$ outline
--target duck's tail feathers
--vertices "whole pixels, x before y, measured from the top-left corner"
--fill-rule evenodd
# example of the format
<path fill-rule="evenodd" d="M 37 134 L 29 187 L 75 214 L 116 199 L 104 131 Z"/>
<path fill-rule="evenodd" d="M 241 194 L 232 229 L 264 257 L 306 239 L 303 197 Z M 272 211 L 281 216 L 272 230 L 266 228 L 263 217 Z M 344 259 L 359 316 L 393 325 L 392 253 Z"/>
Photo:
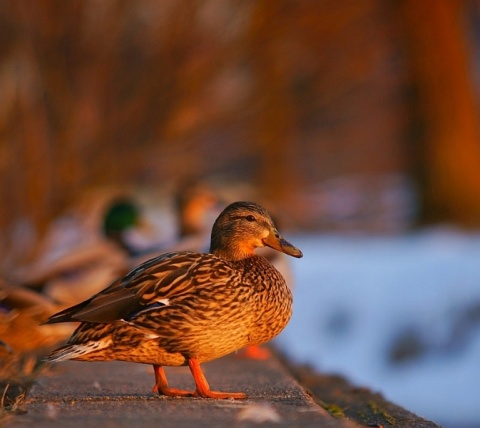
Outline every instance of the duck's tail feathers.
<path fill-rule="evenodd" d="M 111 345 L 111 341 L 104 340 L 106 341 L 93 341 L 85 343 L 79 344 L 74 344 L 66 345 L 54 351 L 47 357 L 43 358 L 43 361 L 50 362 L 59 362 L 69 360 L 83 360 L 85 356 L 94 352 L 107 348 Z"/>
<path fill-rule="evenodd" d="M 74 319 L 74 315 L 85 306 L 87 302 L 83 302 L 72 307 L 67 308 L 49 317 L 47 321 L 41 323 L 42 325 L 49 324 L 65 322 L 77 322 L 82 320 Z"/>

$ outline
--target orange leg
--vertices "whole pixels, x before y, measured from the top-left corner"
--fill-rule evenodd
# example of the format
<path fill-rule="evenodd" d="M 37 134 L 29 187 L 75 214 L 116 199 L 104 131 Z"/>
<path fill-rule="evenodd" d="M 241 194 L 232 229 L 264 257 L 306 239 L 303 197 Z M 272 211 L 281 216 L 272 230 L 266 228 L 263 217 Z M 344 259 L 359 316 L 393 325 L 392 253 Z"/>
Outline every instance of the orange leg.
<path fill-rule="evenodd" d="M 195 392 L 173 388 L 169 387 L 165 372 L 162 366 L 158 365 L 153 365 L 155 376 L 155 380 L 156 384 L 153 388 L 153 392 L 158 394 L 163 395 L 174 397 L 191 397 L 195 395 Z"/>
<path fill-rule="evenodd" d="M 183 390 L 169 387 L 163 367 L 159 365 L 153 365 L 155 376 L 155 380 L 156 384 L 153 388 L 153 392 L 163 395 L 174 397 L 197 397 L 221 399 L 233 398 L 234 399 L 243 399 L 247 397 L 245 393 L 211 391 L 207 381 L 200 366 L 200 363 L 195 359 L 189 359 L 188 364 L 194 379 L 196 386 L 196 390 L 194 391 Z"/>
<path fill-rule="evenodd" d="M 195 396 L 199 396 L 205 398 L 226 399 L 230 398 L 237 399 L 244 399 L 247 397 L 245 393 L 237 392 L 227 392 L 211 391 L 207 381 L 200 366 L 200 363 L 195 359 L 188 359 L 188 364 L 195 381 L 196 387 Z"/>

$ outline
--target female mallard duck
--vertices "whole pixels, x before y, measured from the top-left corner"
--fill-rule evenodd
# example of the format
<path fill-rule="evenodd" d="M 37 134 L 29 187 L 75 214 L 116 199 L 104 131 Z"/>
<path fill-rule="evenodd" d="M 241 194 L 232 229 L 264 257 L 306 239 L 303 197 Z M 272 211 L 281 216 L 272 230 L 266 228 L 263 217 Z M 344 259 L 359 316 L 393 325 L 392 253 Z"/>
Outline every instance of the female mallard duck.
<path fill-rule="evenodd" d="M 265 258 L 255 255 L 254 248 L 267 246 L 295 257 L 302 257 L 301 251 L 281 237 L 266 210 L 257 204 L 248 202 L 235 202 L 227 207 L 218 217 L 212 228 L 210 253 L 182 252 L 167 253 L 142 264 L 98 294 L 83 302 L 52 316 L 46 323 L 77 321 L 82 322 L 67 343 L 47 357 L 47 361 L 79 360 L 88 361 L 120 360 L 154 365 L 155 383 L 153 391 L 169 396 L 199 396 L 207 398 L 246 398 L 244 393 L 211 391 L 199 364 L 218 358 L 249 345 L 264 343 L 280 333 L 290 319 L 292 307 L 292 295 L 283 278 Z M 193 392 L 168 387 L 163 365 L 172 366 L 189 365 L 197 389 Z"/>

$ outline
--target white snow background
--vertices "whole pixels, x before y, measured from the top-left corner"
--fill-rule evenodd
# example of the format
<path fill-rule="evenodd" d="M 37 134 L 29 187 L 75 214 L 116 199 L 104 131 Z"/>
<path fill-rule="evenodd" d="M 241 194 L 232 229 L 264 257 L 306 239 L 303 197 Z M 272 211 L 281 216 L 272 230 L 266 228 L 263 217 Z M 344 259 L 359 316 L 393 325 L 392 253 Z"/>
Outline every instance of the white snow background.
<path fill-rule="evenodd" d="M 366 386 L 380 392 L 388 399 L 423 417 L 444 425 L 458 428 L 480 426 L 480 235 L 465 233 L 450 229 L 435 229 L 409 235 L 384 237 L 319 235 L 315 236 L 289 236 L 288 239 L 303 251 L 305 257 L 291 262 L 295 277 L 294 292 L 294 313 L 289 325 L 276 340 L 276 345 L 295 363 L 308 363 L 320 372 L 342 374 L 355 384 Z M 413 333 L 421 344 L 420 351 L 405 360 L 394 362 L 389 356 L 400 336 Z"/>

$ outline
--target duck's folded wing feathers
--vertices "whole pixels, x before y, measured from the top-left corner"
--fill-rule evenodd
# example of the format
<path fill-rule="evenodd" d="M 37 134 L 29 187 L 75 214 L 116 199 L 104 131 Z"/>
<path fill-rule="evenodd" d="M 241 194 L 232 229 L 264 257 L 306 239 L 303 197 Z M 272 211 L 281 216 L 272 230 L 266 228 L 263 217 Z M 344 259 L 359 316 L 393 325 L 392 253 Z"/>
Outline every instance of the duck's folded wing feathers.
<path fill-rule="evenodd" d="M 104 290 L 98 293 L 87 300 L 79 304 L 64 310 L 50 317 L 47 323 L 53 323 L 75 321 L 83 321 L 101 323 L 111 322 L 127 318 L 132 314 L 136 313 L 156 302 L 187 293 L 191 290 L 192 282 L 189 272 L 193 267 L 198 265 L 199 261 L 208 258 L 217 259 L 213 255 L 188 252 L 169 253 L 143 263 L 121 279 L 117 280 Z"/>

